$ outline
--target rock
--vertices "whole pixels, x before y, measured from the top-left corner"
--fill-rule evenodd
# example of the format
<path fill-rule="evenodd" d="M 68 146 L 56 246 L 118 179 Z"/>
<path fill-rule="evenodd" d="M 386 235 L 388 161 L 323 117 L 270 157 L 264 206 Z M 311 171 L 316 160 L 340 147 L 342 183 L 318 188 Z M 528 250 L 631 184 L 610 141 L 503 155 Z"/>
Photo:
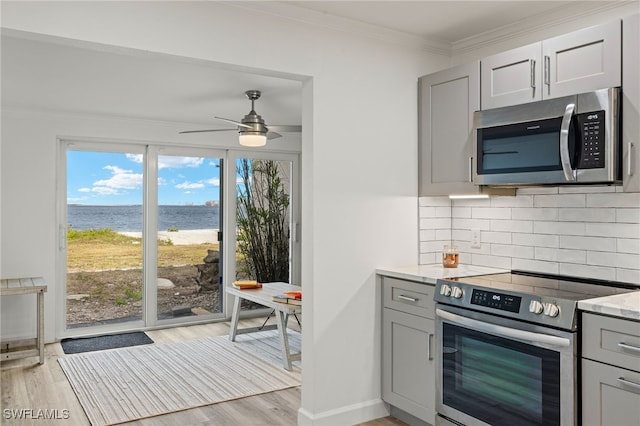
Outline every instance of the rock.
<path fill-rule="evenodd" d="M 175 287 L 174 283 L 171 281 L 167 279 L 163 278 L 158 278 L 157 281 L 157 287 L 160 288 L 165 289 L 169 289 Z"/>
<path fill-rule="evenodd" d="M 91 296 L 88 294 L 70 294 L 72 295 L 67 295 L 66 298 L 68 300 L 74 300 L 79 301 L 84 300 L 89 298 Z"/>

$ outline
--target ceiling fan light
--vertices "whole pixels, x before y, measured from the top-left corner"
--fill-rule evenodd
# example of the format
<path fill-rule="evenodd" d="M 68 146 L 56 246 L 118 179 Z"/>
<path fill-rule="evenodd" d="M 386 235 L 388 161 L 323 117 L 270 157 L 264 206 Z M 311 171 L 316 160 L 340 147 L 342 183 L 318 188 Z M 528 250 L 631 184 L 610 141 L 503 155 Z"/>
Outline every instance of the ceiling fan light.
<path fill-rule="evenodd" d="M 256 134 L 240 134 L 239 141 L 240 145 L 250 147 L 256 147 L 265 146 L 267 139 L 266 135 Z"/>

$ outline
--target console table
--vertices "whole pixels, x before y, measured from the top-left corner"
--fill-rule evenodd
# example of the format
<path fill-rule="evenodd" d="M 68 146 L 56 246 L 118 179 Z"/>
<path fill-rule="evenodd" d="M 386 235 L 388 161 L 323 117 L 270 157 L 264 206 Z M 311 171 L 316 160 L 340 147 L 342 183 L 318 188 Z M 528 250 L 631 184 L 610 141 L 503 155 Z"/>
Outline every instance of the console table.
<path fill-rule="evenodd" d="M 290 351 L 287 330 L 287 322 L 289 315 L 294 314 L 301 313 L 301 306 L 276 302 L 272 300 L 273 296 L 281 294 L 288 291 L 300 291 L 300 287 L 280 282 L 273 283 L 265 283 L 262 288 L 241 290 L 234 287 L 228 287 L 226 290 L 228 294 L 235 296 L 234 301 L 229 334 L 229 340 L 234 341 L 237 334 L 247 333 L 277 328 L 280 338 L 284 369 L 291 370 L 291 361 L 301 360 L 301 353 L 292 354 Z M 260 304 L 275 310 L 276 322 L 276 326 L 253 327 L 238 329 L 238 324 L 242 298 Z"/>
<path fill-rule="evenodd" d="M 17 351 L 7 352 L 2 353 L 0 360 L 2 361 L 22 358 L 34 356 L 39 356 L 39 363 L 43 365 L 44 361 L 44 294 L 47 290 L 47 285 L 42 277 L 30 277 L 32 278 L 0 279 L 0 297 L 35 293 L 37 302 L 37 332 L 35 340 L 35 348 Z M 2 346 L 9 347 L 12 342 L 2 342 Z"/>

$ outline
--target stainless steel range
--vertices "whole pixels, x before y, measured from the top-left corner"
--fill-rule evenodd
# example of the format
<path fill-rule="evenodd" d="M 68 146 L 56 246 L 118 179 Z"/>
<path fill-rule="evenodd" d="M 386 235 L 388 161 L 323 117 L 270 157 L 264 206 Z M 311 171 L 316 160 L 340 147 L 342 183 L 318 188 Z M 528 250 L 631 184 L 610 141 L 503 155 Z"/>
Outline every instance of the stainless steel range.
<path fill-rule="evenodd" d="M 577 425 L 579 421 L 578 411 L 577 340 L 578 320 L 577 301 L 631 291 L 632 287 L 619 283 L 537 274 L 520 271 L 508 273 L 462 278 L 441 279 L 437 281 L 435 298 L 438 342 L 437 359 L 438 372 L 437 399 L 438 424 L 511 426 L 544 425 Z"/>

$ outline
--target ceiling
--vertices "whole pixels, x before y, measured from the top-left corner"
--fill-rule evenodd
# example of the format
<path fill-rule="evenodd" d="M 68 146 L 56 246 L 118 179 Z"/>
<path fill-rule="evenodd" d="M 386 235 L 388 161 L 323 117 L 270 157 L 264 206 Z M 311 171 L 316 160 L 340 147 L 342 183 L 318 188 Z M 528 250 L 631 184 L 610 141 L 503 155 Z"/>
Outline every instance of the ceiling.
<path fill-rule="evenodd" d="M 20 33 L 8 31 L 2 36 L 2 106 L 127 117 L 194 124 L 189 129 L 216 128 L 230 128 L 228 124 L 212 119 L 216 115 L 239 121 L 250 109 L 250 103 L 244 96 L 245 90 L 258 89 L 264 93 L 255 108 L 269 124 L 301 124 L 301 82 L 292 80 L 221 68 L 215 64 L 164 55 L 142 54 L 122 50 L 90 49 L 59 42 L 52 43 L 41 38 L 25 37 Z M 370 35 L 372 30 L 405 34 L 424 40 L 435 40 L 446 45 L 525 20 L 533 16 L 560 10 L 568 11 L 567 4 L 576 4 L 570 1 L 292 1 L 288 2 L 228 2 L 232 6 L 264 11 L 267 7 L 288 19 L 305 19 L 335 29 L 366 26 L 366 32 Z M 601 2 L 586 1 L 591 7 Z"/>

